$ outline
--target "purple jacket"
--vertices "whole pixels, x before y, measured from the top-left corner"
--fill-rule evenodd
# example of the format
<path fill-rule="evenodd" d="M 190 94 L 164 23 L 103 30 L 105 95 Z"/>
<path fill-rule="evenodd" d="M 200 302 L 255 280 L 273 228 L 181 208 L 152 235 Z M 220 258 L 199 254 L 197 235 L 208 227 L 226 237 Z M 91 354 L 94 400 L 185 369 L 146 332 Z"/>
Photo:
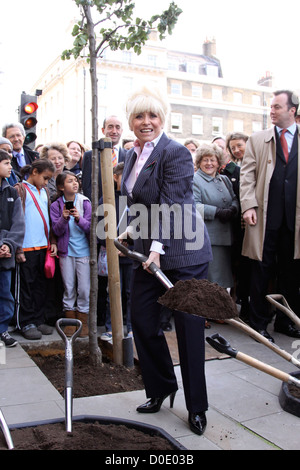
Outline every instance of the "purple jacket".
<path fill-rule="evenodd" d="M 61 197 L 51 204 L 50 211 L 50 215 L 52 222 L 52 229 L 57 238 L 58 255 L 62 257 L 66 257 L 68 252 L 69 235 L 69 221 L 63 218 L 62 213 L 63 212 L 64 202 L 62 197 Z M 78 203 L 83 205 L 83 215 L 81 215 L 77 224 L 85 233 L 89 241 L 92 210 L 91 204 L 88 198 L 87 198 L 81 194 L 77 194 L 77 199 L 76 206 L 79 211 Z"/>

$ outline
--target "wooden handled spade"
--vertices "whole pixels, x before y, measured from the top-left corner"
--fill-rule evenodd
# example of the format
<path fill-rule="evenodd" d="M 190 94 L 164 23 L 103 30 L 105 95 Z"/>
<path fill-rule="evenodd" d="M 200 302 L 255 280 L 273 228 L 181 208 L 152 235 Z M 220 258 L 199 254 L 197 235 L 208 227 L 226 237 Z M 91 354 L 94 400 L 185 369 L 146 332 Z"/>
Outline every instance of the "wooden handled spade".
<path fill-rule="evenodd" d="M 222 320 L 231 325 L 243 331 L 300 369 L 300 362 L 289 353 L 268 340 L 238 318 L 238 314 L 236 306 L 227 291 L 216 284 L 211 283 L 206 280 L 195 280 L 195 279 L 176 282 L 175 287 L 165 275 L 153 262 L 148 268 L 166 288 L 167 292 L 158 300 L 161 304 L 173 310 L 179 310 L 191 314 L 204 317 L 204 318 L 214 320 Z M 114 242 L 115 246 L 126 256 L 141 263 L 147 261 L 147 256 L 138 252 L 131 250 L 117 239 Z M 214 304 L 217 299 L 221 299 L 222 307 L 219 311 L 214 308 Z M 186 301 L 192 292 L 194 302 L 187 305 Z M 208 287 L 212 296 L 201 295 Z"/>
<path fill-rule="evenodd" d="M 206 338 L 206 340 L 213 348 L 222 353 L 224 353 L 243 362 L 276 378 L 284 382 L 300 387 L 300 380 L 295 377 L 276 368 L 262 362 L 231 347 L 230 343 L 218 333 Z"/>
<path fill-rule="evenodd" d="M 286 314 L 295 324 L 299 329 L 300 327 L 300 318 L 293 312 L 288 303 L 283 295 L 279 294 L 271 294 L 266 296 L 266 299 L 275 306 Z M 282 301 L 282 303 L 279 302 Z"/>
<path fill-rule="evenodd" d="M 238 318 L 234 319 L 226 319 L 225 322 L 245 332 L 254 339 L 263 344 L 274 352 L 294 365 L 300 369 L 300 361 L 296 359 L 293 355 L 281 348 L 274 343 L 270 342 L 269 340 Z"/>

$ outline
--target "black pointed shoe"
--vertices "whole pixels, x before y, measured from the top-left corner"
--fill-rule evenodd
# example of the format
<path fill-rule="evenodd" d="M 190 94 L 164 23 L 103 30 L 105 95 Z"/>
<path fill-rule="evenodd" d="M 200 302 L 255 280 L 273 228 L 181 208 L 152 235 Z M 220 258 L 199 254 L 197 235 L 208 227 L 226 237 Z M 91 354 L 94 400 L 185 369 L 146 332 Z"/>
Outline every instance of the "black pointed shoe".
<path fill-rule="evenodd" d="M 189 413 L 188 419 L 190 430 L 199 435 L 201 435 L 204 433 L 207 423 L 205 412 L 200 412 L 196 413 Z"/>
<path fill-rule="evenodd" d="M 296 328 L 292 325 L 291 324 L 287 325 L 276 325 L 275 323 L 274 327 L 274 331 L 277 332 L 281 333 L 290 337 L 299 338 L 300 338 L 300 330 Z"/>
<path fill-rule="evenodd" d="M 272 343 L 274 343 L 275 342 L 273 337 L 270 335 L 266 329 L 262 329 L 260 330 L 256 330 L 256 331 L 267 339 Z"/>
<path fill-rule="evenodd" d="M 145 403 L 137 407 L 136 411 L 140 412 L 141 413 L 155 413 L 159 411 L 164 400 L 169 396 L 170 398 L 170 408 L 173 408 L 174 399 L 175 399 L 176 392 L 172 392 L 170 395 L 166 395 L 160 398 L 152 398 L 150 399 Z"/>

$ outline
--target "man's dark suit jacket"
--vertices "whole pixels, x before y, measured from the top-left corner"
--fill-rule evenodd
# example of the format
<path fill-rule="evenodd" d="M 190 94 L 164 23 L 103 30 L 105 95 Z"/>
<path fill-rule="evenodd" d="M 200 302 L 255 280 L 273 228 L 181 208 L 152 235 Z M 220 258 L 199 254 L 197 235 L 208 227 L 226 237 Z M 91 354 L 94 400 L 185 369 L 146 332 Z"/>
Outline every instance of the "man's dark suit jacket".
<path fill-rule="evenodd" d="M 84 152 L 82 167 L 82 188 L 83 194 L 91 200 L 92 194 L 91 195 L 92 189 L 91 181 L 92 165 L 92 151 Z M 118 163 L 124 161 L 128 151 L 120 147 L 118 155 Z M 102 196 L 101 172 L 100 155 L 100 150 L 99 152 L 99 200 Z"/>
<path fill-rule="evenodd" d="M 39 153 L 33 150 L 29 147 L 25 145 L 24 144 L 23 148 L 26 164 L 31 164 L 34 160 L 39 159 Z M 13 155 L 11 162 L 14 171 L 20 178 L 20 171 L 21 167 L 19 165 L 16 157 L 14 156 Z"/>
<path fill-rule="evenodd" d="M 287 165 L 282 149 L 279 136 L 275 127 L 276 149 L 276 164 L 270 182 L 267 215 L 267 229 L 279 230 L 284 220 L 291 233 L 295 231 L 296 208 L 297 200 L 297 185 L 298 163 L 298 155 L 299 151 L 298 146 L 298 130 L 296 130 L 289 156 L 288 163 Z"/>

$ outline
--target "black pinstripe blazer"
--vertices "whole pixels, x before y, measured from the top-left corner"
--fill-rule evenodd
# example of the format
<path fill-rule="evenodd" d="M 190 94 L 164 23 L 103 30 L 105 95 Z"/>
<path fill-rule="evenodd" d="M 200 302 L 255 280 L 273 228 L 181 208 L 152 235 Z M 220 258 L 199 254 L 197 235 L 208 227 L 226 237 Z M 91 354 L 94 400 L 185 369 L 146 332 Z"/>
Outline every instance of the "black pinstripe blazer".
<path fill-rule="evenodd" d="M 134 249 L 148 256 L 152 241 L 156 240 L 163 243 L 165 254 L 161 256 L 161 268 L 165 270 L 207 263 L 212 259 L 210 241 L 205 225 L 201 216 L 196 210 L 193 194 L 193 181 L 194 169 L 191 154 L 184 146 L 168 138 L 164 132 L 141 171 L 133 188 L 131 196 L 127 191 L 126 182 L 136 160 L 136 154 L 132 148 L 127 154 L 122 180 L 122 194 L 127 196 L 128 206 L 130 210 L 131 224 L 140 230 L 140 237 L 135 240 Z"/>

